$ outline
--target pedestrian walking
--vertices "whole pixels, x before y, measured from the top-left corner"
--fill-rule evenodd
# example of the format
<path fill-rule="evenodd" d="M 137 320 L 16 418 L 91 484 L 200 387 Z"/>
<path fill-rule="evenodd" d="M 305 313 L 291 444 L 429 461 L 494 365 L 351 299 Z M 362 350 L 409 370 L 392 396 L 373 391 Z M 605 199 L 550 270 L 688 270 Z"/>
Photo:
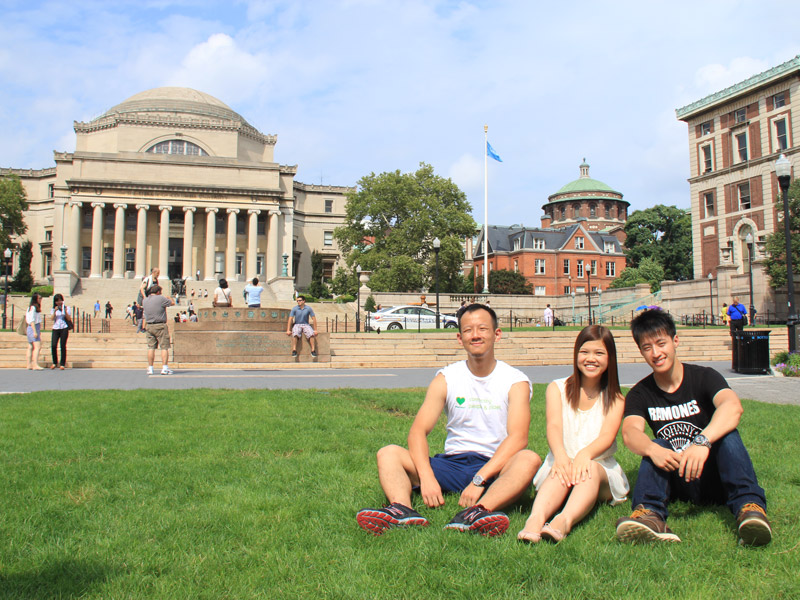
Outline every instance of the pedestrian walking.
<path fill-rule="evenodd" d="M 53 322 L 51 330 L 51 344 L 52 364 L 50 368 L 54 370 L 57 366 L 61 370 L 66 369 L 66 348 L 69 331 L 72 327 L 71 310 L 64 303 L 64 299 L 62 294 L 58 293 L 53 296 L 54 306 L 50 313 L 53 318 Z M 59 361 L 58 351 L 59 347 L 61 356 Z"/>
<path fill-rule="evenodd" d="M 31 301 L 25 317 L 27 325 L 26 330 L 28 345 L 26 350 L 27 370 L 44 370 L 38 363 L 41 346 L 41 297 L 38 293 L 34 293 L 31 298 Z"/>

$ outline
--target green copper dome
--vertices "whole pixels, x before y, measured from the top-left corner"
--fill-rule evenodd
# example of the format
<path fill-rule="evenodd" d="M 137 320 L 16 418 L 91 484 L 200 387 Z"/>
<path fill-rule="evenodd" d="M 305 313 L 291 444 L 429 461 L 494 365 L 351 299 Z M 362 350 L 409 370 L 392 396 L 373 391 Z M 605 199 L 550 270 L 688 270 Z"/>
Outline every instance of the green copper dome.
<path fill-rule="evenodd" d="M 589 177 L 589 167 L 584 158 L 584 162 L 579 166 L 581 174 L 579 178 L 565 185 L 549 197 L 549 201 L 563 194 L 597 192 L 605 192 L 617 194 L 621 197 L 623 195 L 601 181 L 596 180 Z"/>

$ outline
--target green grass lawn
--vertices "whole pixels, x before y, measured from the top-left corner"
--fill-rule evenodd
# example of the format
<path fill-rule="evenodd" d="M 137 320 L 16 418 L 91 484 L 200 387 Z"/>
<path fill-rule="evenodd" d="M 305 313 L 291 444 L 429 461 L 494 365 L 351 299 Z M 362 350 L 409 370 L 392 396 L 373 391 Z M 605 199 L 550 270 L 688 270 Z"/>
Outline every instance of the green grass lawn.
<path fill-rule="evenodd" d="M 630 505 L 600 507 L 560 545 L 525 546 L 514 539 L 530 510 L 531 496 L 508 510 L 512 525 L 507 535 L 492 539 L 441 530 L 458 509 L 455 495 L 442 510 L 420 509 L 433 522 L 430 528 L 391 531 L 377 539 L 358 528 L 355 511 L 385 502 L 377 481 L 374 452 L 387 443 L 404 444 L 411 420 L 422 398 L 422 390 L 246 391 L 139 391 L 66 392 L 0 396 L 0 461 L 3 486 L 0 492 L 0 598 L 449 598 L 797 598 L 800 594 L 800 526 L 797 519 L 799 478 L 793 449 L 800 408 L 747 402 L 741 430 L 769 499 L 775 538 L 771 545 L 758 549 L 737 547 L 732 517 L 725 508 L 702 509 L 675 504 L 669 525 L 685 542 L 673 545 L 626 546 L 614 540 L 614 520 L 630 512 Z M 547 451 L 544 422 L 544 385 L 536 385 L 531 447 L 543 456 Z M 638 459 L 620 445 L 618 459 L 633 481 Z M 444 439 L 441 426 L 432 436 L 432 447 L 439 451 Z"/>

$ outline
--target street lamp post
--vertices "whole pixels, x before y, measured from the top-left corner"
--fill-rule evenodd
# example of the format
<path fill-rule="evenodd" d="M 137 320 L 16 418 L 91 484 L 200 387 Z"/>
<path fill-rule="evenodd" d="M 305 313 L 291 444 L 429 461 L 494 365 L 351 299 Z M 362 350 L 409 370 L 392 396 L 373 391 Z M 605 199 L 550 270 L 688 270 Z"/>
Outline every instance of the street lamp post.
<path fill-rule="evenodd" d="M 361 284 L 360 277 L 362 270 L 361 266 L 359 264 L 356 269 L 358 276 L 357 304 L 356 323 L 356 333 L 360 332 L 360 290 Z"/>
<path fill-rule="evenodd" d="M 713 278 L 712 273 L 709 272 L 707 276 L 709 283 L 709 299 L 710 303 L 711 325 L 715 324 L 714 323 L 713 300 Z"/>
<path fill-rule="evenodd" d="M 749 231 L 745 239 L 748 249 L 748 265 L 749 287 L 750 300 L 749 307 L 750 322 L 751 326 L 755 326 L 754 319 L 754 310 L 753 289 L 752 266 L 753 240 L 752 232 L 751 234 Z"/>
<path fill-rule="evenodd" d="M 576 295 L 574 290 L 573 289 L 571 293 L 572 299 L 572 322 L 574 326 L 575 318 L 575 295 Z"/>
<path fill-rule="evenodd" d="M 588 324 L 591 325 L 593 324 L 592 314 L 591 295 L 592 290 L 591 289 L 591 270 L 588 268 L 586 272 L 587 276 L 587 287 L 588 309 Z"/>
<path fill-rule="evenodd" d="M 7 325 L 7 305 L 8 287 L 9 269 L 11 256 L 12 254 L 10 249 L 6 248 L 4 252 L 5 266 L 5 290 L 3 306 L 2 328 L 5 329 Z"/>
<path fill-rule="evenodd" d="M 439 255 L 441 244 L 441 242 L 437 236 L 433 241 L 433 247 L 435 255 L 435 274 L 436 296 L 436 329 L 440 329 L 440 322 L 439 277 Z"/>
<path fill-rule="evenodd" d="M 774 165 L 778 181 L 780 185 L 783 199 L 784 217 L 784 225 L 786 256 L 785 260 L 787 268 L 788 316 L 787 321 L 790 352 L 796 352 L 796 327 L 798 319 L 795 308 L 792 257 L 791 236 L 790 217 L 788 193 L 791 180 L 791 163 L 785 155 L 781 155 Z"/>
<path fill-rule="evenodd" d="M 598 323 L 601 324 L 602 322 L 602 290 L 600 286 L 599 285 L 597 289 L 598 295 Z"/>

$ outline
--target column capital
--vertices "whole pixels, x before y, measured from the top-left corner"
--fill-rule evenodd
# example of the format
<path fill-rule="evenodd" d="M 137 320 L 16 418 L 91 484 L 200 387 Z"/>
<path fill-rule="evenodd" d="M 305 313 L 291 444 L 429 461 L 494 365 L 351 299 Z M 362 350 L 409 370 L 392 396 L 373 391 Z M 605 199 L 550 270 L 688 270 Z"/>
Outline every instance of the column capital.
<path fill-rule="evenodd" d="M 150 205 L 144 204 L 137 204 L 136 207 L 137 210 L 148 210 Z"/>
<path fill-rule="evenodd" d="M 170 205 L 161 205 L 158 207 L 160 211 L 171 211 L 173 207 Z"/>
<path fill-rule="evenodd" d="M 254 215 L 252 214 L 259 215 L 261 212 L 261 210 L 257 209 L 248 209 L 248 215 Z"/>
<path fill-rule="evenodd" d="M 81 207 L 83 206 L 83 202 L 82 201 L 74 200 L 69 200 L 69 205 L 75 207 Z"/>
<path fill-rule="evenodd" d="M 272 216 L 276 216 L 282 214 L 280 209 L 270 209 L 269 211 L 269 215 Z"/>
<path fill-rule="evenodd" d="M 192 212 L 193 214 L 196 210 L 196 207 L 190 206 L 184 206 L 182 208 L 185 213 L 188 212 Z"/>
<path fill-rule="evenodd" d="M 237 214 L 239 213 L 239 209 L 237 208 L 229 208 L 225 211 L 229 214 Z"/>
<path fill-rule="evenodd" d="M 115 209 L 121 209 L 119 208 L 126 209 L 128 205 L 124 203 L 116 203 L 113 205 Z"/>
<path fill-rule="evenodd" d="M 105 207 L 105 203 L 101 202 L 94 202 L 90 205 L 94 208 L 103 208 Z"/>
<path fill-rule="evenodd" d="M 218 208 L 214 207 L 209 207 L 205 208 L 205 210 L 206 213 L 216 213 L 220 210 Z"/>

